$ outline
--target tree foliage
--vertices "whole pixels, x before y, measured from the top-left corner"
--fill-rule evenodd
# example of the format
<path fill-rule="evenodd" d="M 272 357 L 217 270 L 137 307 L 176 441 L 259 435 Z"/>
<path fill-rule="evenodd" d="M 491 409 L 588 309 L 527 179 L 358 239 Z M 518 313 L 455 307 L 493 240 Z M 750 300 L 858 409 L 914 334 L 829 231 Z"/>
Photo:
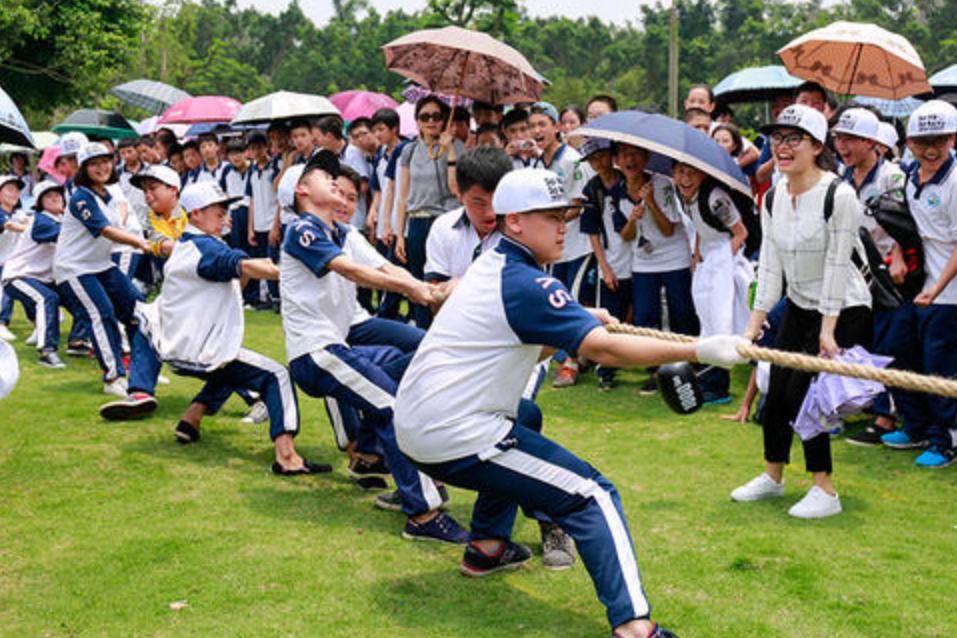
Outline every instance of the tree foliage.
<path fill-rule="evenodd" d="M 162 80 L 196 94 L 226 94 L 244 101 L 276 89 L 328 94 L 351 87 L 398 94 L 404 86 L 403 78 L 385 69 L 380 46 L 412 30 L 455 24 L 484 30 L 518 48 L 550 82 L 543 97 L 559 104 L 582 103 L 595 93 L 610 93 L 624 105 L 641 105 L 662 109 L 666 106 L 670 3 L 637 6 L 617 24 L 605 24 L 597 19 L 531 18 L 519 0 L 431 0 L 422 12 L 395 11 L 382 15 L 366 0 L 335 0 L 333 18 L 321 28 L 308 20 L 295 0 L 276 16 L 238 7 L 236 0 L 168 0 L 160 5 L 131 0 L 74 0 L 54 4 L 43 0 L 3 0 L 0 22 L 0 83 L 25 110 L 35 127 L 47 128 L 53 115 L 78 105 L 117 105 L 105 94 L 110 85 L 140 77 Z M 957 0 L 854 0 L 826 5 L 820 0 L 678 0 L 681 94 L 693 83 L 715 84 L 728 73 L 747 66 L 777 63 L 775 51 L 795 36 L 839 18 L 873 22 L 905 36 L 917 47 L 930 73 L 957 61 Z"/>

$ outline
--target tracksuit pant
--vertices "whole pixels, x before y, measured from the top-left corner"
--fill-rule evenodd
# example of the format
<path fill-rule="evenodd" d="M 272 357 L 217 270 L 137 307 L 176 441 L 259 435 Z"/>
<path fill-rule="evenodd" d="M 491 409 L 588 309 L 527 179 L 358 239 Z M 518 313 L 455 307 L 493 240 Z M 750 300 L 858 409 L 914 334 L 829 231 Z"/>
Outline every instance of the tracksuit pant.
<path fill-rule="evenodd" d="M 606 606 L 608 621 L 612 627 L 650 615 L 650 606 L 643 590 L 632 542 L 617 490 L 611 482 L 589 464 L 540 434 L 541 414 L 533 404 L 523 400 L 516 423 L 509 433 L 493 447 L 478 454 L 442 463 L 418 464 L 421 469 L 438 480 L 479 493 L 474 505 L 471 524 L 471 535 L 474 540 L 489 539 L 508 540 L 511 536 L 518 506 L 545 514 L 573 538 L 581 558 L 593 581 L 599 600 Z"/>
<path fill-rule="evenodd" d="M 3 287 L 4 295 L 19 301 L 23 304 L 28 317 L 33 317 L 36 323 L 37 335 L 37 342 L 36 346 L 39 351 L 54 351 L 58 349 L 60 339 L 59 320 L 59 298 L 52 282 L 43 282 L 33 278 L 23 277 L 8 281 Z"/>
<path fill-rule="evenodd" d="M 895 357 L 894 367 L 950 378 L 957 378 L 957 305 L 935 304 L 921 309 L 909 302 L 894 311 L 887 342 L 888 352 L 883 353 Z M 957 434 L 957 400 L 937 395 L 900 390 L 895 388 L 891 392 L 905 432 L 914 440 L 928 440 L 930 444 L 943 449 L 953 448 L 957 443 L 954 439 Z"/>
<path fill-rule="evenodd" d="M 3 288 L 0 288 L 0 324 L 8 326 L 11 321 L 14 308 L 13 305 L 13 298 L 6 294 Z M 0 278 L 2 278 L 3 269 L 3 265 L 0 263 Z"/>
<path fill-rule="evenodd" d="M 119 269 L 114 266 L 104 271 L 72 277 L 58 283 L 57 288 L 61 302 L 69 309 L 76 319 L 89 323 L 95 355 L 104 373 L 104 380 L 126 375 L 122 360 L 122 341 L 118 322 L 125 324 L 129 338 L 137 331 L 133 314 L 136 302 L 144 299 L 143 295 Z"/>
<path fill-rule="evenodd" d="M 373 427 L 401 497 L 403 512 L 410 517 L 439 508 L 442 499 L 432 479 L 420 472 L 398 448 L 393 425 L 393 406 L 399 380 L 412 357 L 391 346 L 360 346 L 352 347 L 336 344 L 298 357 L 290 362 L 293 379 L 303 392 L 314 397 L 332 396 L 341 405 L 350 406 L 362 412 L 367 422 Z"/>
<path fill-rule="evenodd" d="M 270 358 L 249 349 L 241 348 L 235 359 L 213 370 L 206 371 L 173 365 L 174 371 L 178 374 L 204 379 L 205 384 L 192 401 L 206 405 L 208 414 L 215 414 L 234 392 L 255 390 L 267 407 L 270 423 L 270 437 L 272 441 L 284 434 L 298 435 L 299 429 L 299 413 L 296 393 L 288 368 Z M 129 393 L 144 392 L 153 396 L 162 361 L 148 340 L 140 331 L 136 331 L 131 343 L 132 351 L 130 365 Z"/>
<path fill-rule="evenodd" d="M 140 265 L 145 256 L 141 252 L 123 251 L 121 252 L 115 252 L 111 254 L 111 259 L 123 274 L 132 281 L 137 278 L 137 275 L 140 271 Z"/>

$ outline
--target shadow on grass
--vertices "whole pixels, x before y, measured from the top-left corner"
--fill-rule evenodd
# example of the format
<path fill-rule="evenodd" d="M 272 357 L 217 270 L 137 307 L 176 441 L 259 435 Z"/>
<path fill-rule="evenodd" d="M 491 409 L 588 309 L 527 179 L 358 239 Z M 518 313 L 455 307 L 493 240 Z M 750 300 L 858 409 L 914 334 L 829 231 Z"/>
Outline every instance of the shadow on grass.
<path fill-rule="evenodd" d="M 483 579 L 466 579 L 458 573 L 455 563 L 450 562 L 448 569 L 381 580 L 378 586 L 378 594 L 372 602 L 373 606 L 396 622 L 427 635 L 468 636 L 540 636 L 578 638 L 609 635 L 609 629 L 602 618 L 590 616 L 543 601 L 512 585 L 509 580 L 522 577 L 522 570 L 510 576 L 494 576 Z M 581 591 L 581 596 L 595 596 L 592 589 Z"/>

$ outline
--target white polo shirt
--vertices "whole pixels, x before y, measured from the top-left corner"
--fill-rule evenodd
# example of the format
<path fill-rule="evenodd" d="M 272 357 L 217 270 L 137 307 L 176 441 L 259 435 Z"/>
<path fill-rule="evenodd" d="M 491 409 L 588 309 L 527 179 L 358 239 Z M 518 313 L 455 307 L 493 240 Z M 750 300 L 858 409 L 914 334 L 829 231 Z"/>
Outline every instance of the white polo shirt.
<path fill-rule="evenodd" d="M 479 238 L 478 234 L 470 222 L 464 207 L 460 207 L 439 216 L 432 225 L 426 243 L 426 262 L 424 268 L 424 279 L 428 281 L 446 281 L 462 276 L 473 262 L 483 253 L 497 246 L 502 235 L 495 229 L 483 238 Z"/>
<path fill-rule="evenodd" d="M 437 316 L 418 349 L 399 386 L 394 409 L 395 432 L 400 449 L 412 459 L 423 463 L 440 463 L 489 451 L 512 429 L 522 394 L 545 345 L 575 354 L 586 335 L 601 324 L 574 300 L 562 283 L 541 270 L 527 247 L 504 236 L 496 248 L 483 254 L 472 264 Z"/>
<path fill-rule="evenodd" d="M 699 241 L 699 250 L 703 256 L 715 249 L 723 249 L 730 244 L 732 237 L 729 233 L 715 228 L 702 217 L 699 207 L 699 196 L 697 192 L 691 202 L 683 201 L 684 210 L 694 225 Z M 741 215 L 729 194 L 721 186 L 714 186 L 708 195 L 708 204 L 710 212 L 723 227 L 729 230 L 741 220 Z"/>
<path fill-rule="evenodd" d="M 369 242 L 361 231 L 347 226 L 348 231 L 343 247 L 344 254 L 351 260 L 358 264 L 378 270 L 389 263 Z M 362 306 L 356 298 L 355 307 L 351 325 L 361 323 L 371 318 L 370 314 Z"/>
<path fill-rule="evenodd" d="M 110 256 L 115 243 L 100 234 L 107 226 L 119 226 L 118 215 L 108 190 L 102 197 L 87 187 L 77 187 L 70 199 L 67 212 L 64 214 L 54 259 L 54 277 L 58 284 L 69 278 L 87 274 L 103 272 L 114 266 Z"/>
<path fill-rule="evenodd" d="M 251 164 L 247 166 L 246 172 L 241 172 L 232 164 L 230 163 L 225 166 L 219 183 L 224 192 L 230 197 L 241 197 L 228 208 L 232 211 L 244 206 L 248 206 L 246 191 L 247 176 L 251 168 Z"/>
<path fill-rule="evenodd" d="M 143 236 L 143 227 L 140 218 L 127 198 L 120 184 L 111 184 L 106 187 L 112 198 L 111 205 L 117 209 L 117 219 L 119 222 L 119 207 L 125 204 L 127 208 L 127 215 L 125 224 L 118 225 L 121 229 L 141 237 Z M 112 249 L 112 253 L 128 253 L 141 252 L 131 246 L 114 241 Z"/>
<path fill-rule="evenodd" d="M 28 228 L 19 237 L 14 245 L 12 253 L 3 265 L 3 282 L 18 278 L 32 278 L 47 283 L 53 283 L 53 262 L 57 239 L 60 232 L 61 218 L 44 211 L 27 218 Z"/>
<path fill-rule="evenodd" d="M 596 175 L 586 184 L 583 194 L 585 205 L 582 213 L 580 229 L 587 236 L 598 236 L 608 263 L 615 277 L 622 281 L 632 277 L 632 241 L 625 241 L 619 233 L 628 220 L 617 207 L 611 191 L 616 185 L 605 187 L 600 182 L 601 178 Z"/>
<path fill-rule="evenodd" d="M 643 217 L 637 222 L 637 234 L 632 244 L 632 273 L 648 273 L 669 272 L 689 268 L 691 264 L 691 249 L 684 219 L 673 184 L 669 178 L 656 174 L 650 175 L 655 201 L 663 215 L 676 226 L 671 236 L 666 236 L 660 231 L 651 211 L 646 206 Z M 634 201 L 628 195 L 626 183 L 622 181 L 612 192 L 619 209 L 626 219 L 630 216 L 636 205 L 645 205 Z"/>
<path fill-rule="evenodd" d="M 906 197 L 912 215 L 916 221 L 923 244 L 925 269 L 927 274 L 924 290 L 926 290 L 939 279 L 947 263 L 957 246 L 957 171 L 955 167 L 957 160 L 951 155 L 936 174 L 922 186 L 918 186 L 918 177 L 919 165 L 915 164 L 909 174 L 906 185 Z M 957 305 L 957 278 L 954 278 L 934 301 L 934 305 Z"/>
<path fill-rule="evenodd" d="M 200 166 L 189 173 L 187 177 L 186 184 L 210 181 L 219 184 L 223 174 L 229 163 L 220 161 L 214 169 L 210 170 L 204 161 Z"/>
<path fill-rule="evenodd" d="M 575 199 L 581 197 L 585 185 L 595 173 L 590 166 L 582 160 L 577 150 L 563 142 L 549 164 L 542 163 L 542 167 L 557 174 L 563 184 L 567 199 Z M 591 253 L 590 239 L 580 230 L 580 216 L 566 224 L 566 233 L 561 262 L 571 261 Z"/>
<path fill-rule="evenodd" d="M 246 191 L 248 202 L 253 208 L 253 228 L 255 232 L 267 232 L 271 230 L 275 217 L 277 198 L 273 185 L 274 180 L 279 171 L 277 159 L 270 159 L 264 167 L 260 168 L 257 163 L 253 162 L 247 174 Z"/>
<path fill-rule="evenodd" d="M 309 213 L 302 213 L 297 221 L 288 227 L 283 241 L 280 262 L 280 294 L 283 300 L 282 319 L 288 360 L 337 344 L 346 346 L 346 337 L 355 315 L 356 287 L 353 282 L 328 269 L 328 264 L 334 259 L 345 254 L 345 246 L 349 228 L 336 222 L 330 227 L 317 216 Z"/>

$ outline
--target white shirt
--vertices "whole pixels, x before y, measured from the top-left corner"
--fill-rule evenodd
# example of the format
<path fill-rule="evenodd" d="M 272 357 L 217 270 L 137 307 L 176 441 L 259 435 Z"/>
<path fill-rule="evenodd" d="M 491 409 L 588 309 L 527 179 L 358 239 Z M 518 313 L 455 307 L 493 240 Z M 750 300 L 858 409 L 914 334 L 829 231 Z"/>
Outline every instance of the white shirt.
<path fill-rule="evenodd" d="M 730 244 L 732 237 L 729 233 L 715 228 L 702 217 L 699 208 L 699 196 L 697 192 L 690 202 L 682 200 L 683 206 L 686 213 L 693 223 L 699 240 L 699 249 L 702 256 L 715 249 L 723 249 Z M 740 214 L 729 194 L 719 186 L 714 186 L 708 196 L 709 209 L 714 217 L 729 231 L 742 220 Z"/>
<path fill-rule="evenodd" d="M 358 264 L 366 266 L 377 270 L 388 264 L 387 260 L 371 245 L 362 232 L 348 226 L 348 232 L 343 247 L 344 254 L 351 260 Z M 371 318 L 370 314 L 362 306 L 356 298 L 355 305 L 351 326 L 361 323 Z"/>
<path fill-rule="evenodd" d="M 429 281 L 445 281 L 462 276 L 477 257 L 481 254 L 497 245 L 502 235 L 494 230 L 481 239 L 470 222 L 464 207 L 460 207 L 439 216 L 432 225 L 426 243 L 426 260 L 424 268 L 424 278 Z"/>
<path fill-rule="evenodd" d="M 401 381 L 394 405 L 395 433 L 400 449 L 416 462 L 437 463 L 488 452 L 512 429 L 522 394 L 545 345 L 575 353 L 586 335 L 601 324 L 582 308 L 559 281 L 543 272 L 523 245 L 504 237 L 496 248 L 481 255 L 469 269 L 434 320 Z"/>
<path fill-rule="evenodd" d="M 229 206 L 231 211 L 244 206 L 248 206 L 248 202 L 246 192 L 246 184 L 247 178 L 251 165 L 247 165 L 246 173 L 241 173 L 232 163 L 225 165 L 220 182 L 220 186 L 229 197 L 239 197 L 241 198 Z"/>
<path fill-rule="evenodd" d="M 116 207 L 118 221 L 120 207 L 125 205 L 127 209 L 127 215 L 125 224 L 118 225 L 120 228 L 135 235 L 143 237 L 143 226 L 138 215 L 126 197 L 125 193 L 120 184 L 116 183 L 105 186 L 112 197 L 111 205 Z M 114 242 L 113 244 L 112 253 L 128 253 L 141 252 L 130 246 L 125 244 Z"/>
<path fill-rule="evenodd" d="M 276 192 L 273 188 L 273 181 L 278 173 L 278 160 L 269 160 L 264 168 L 260 169 L 257 163 L 253 162 L 247 174 L 246 194 L 252 207 L 253 221 L 253 228 L 255 232 L 267 232 L 271 230 L 275 217 L 277 202 Z"/>
<path fill-rule="evenodd" d="M 192 225 L 187 225 L 182 236 L 175 244 L 172 252 L 164 267 L 164 280 L 161 294 L 150 305 L 138 301 L 136 312 L 141 321 L 141 328 L 162 359 L 177 367 L 201 371 L 214 370 L 235 359 L 241 347 L 244 334 L 244 319 L 240 286 L 241 262 L 249 257 L 240 250 L 230 248 L 219 238 L 204 233 Z"/>
<path fill-rule="evenodd" d="M 87 274 L 103 272 L 114 266 L 110 257 L 114 243 L 102 235 L 102 231 L 109 226 L 119 227 L 119 218 L 113 200 L 108 191 L 102 196 L 85 187 L 77 187 L 70 199 L 67 212 L 64 214 L 54 260 L 54 277 L 58 284 L 69 278 Z"/>
<path fill-rule="evenodd" d="M 343 149 L 340 155 L 340 161 L 344 164 L 354 169 L 367 184 L 371 176 L 371 162 L 361 150 L 351 144 L 347 144 Z M 367 215 L 367 199 L 360 191 L 355 212 L 349 223 L 355 228 L 364 229 Z"/>
<path fill-rule="evenodd" d="M 628 280 L 632 277 L 633 240 L 625 242 L 620 233 L 627 219 L 617 207 L 611 192 L 615 185 L 607 189 L 603 184 L 598 189 L 597 185 L 600 178 L 597 176 L 588 182 L 583 193 L 586 205 L 581 217 L 580 229 L 585 234 L 599 237 L 606 260 L 615 276 L 619 280 Z"/>
<path fill-rule="evenodd" d="M 137 173 L 125 170 L 119 176 L 119 182 L 126 199 L 131 207 L 131 212 L 136 215 L 142 227 L 148 226 L 148 216 L 149 208 L 145 201 L 144 191 L 134 186 L 130 182 L 131 178 Z M 141 170 L 146 167 L 143 164 Z"/>
<path fill-rule="evenodd" d="M 666 236 L 660 231 L 651 211 L 646 205 L 644 215 L 637 222 L 636 238 L 632 244 L 632 261 L 631 268 L 633 273 L 651 273 L 668 272 L 690 268 L 691 262 L 691 250 L 684 220 L 687 218 L 681 212 L 673 184 L 669 178 L 655 174 L 650 176 L 656 204 L 664 216 L 675 225 L 671 236 Z M 627 184 L 623 180 L 614 191 L 620 210 L 625 217 L 629 218 L 636 205 L 644 206 L 633 201 L 627 193 Z"/>
<path fill-rule="evenodd" d="M 44 282 L 53 282 L 53 262 L 57 238 L 60 232 L 61 218 L 44 211 L 25 218 L 27 228 L 18 238 L 9 257 L 4 264 L 2 276 L 4 282 L 17 278 L 28 277 Z M 2 234 L 16 235 L 16 233 L 6 231 Z"/>
<path fill-rule="evenodd" d="M 0 266 L 3 266 L 8 258 L 12 255 L 21 234 L 17 232 L 5 230 L 2 226 L 6 223 L 11 221 L 18 222 L 24 222 L 28 217 L 21 208 L 13 212 L 5 211 L 0 208 Z"/>
<path fill-rule="evenodd" d="M 788 192 L 788 178 L 784 174 L 776 186 L 772 214 L 768 215 L 766 199 L 761 212 L 763 235 L 760 253 L 758 283 L 754 304 L 755 309 L 769 312 L 782 297 L 783 281 L 787 281 L 787 298 L 804 310 L 816 311 L 825 316 L 837 316 L 842 309 L 857 306 L 871 306 L 871 296 L 863 276 L 852 261 L 852 252 L 864 253 L 857 234 L 862 222 L 862 211 L 855 192 L 851 187 L 843 183 L 836 189 L 832 216 L 828 222 L 824 218 L 824 201 L 829 183 L 837 176 L 826 171 L 816 185 L 793 199 Z"/>
<path fill-rule="evenodd" d="M 587 163 L 582 161 L 579 152 L 566 143 L 562 143 L 552 159 L 550 164 L 546 165 L 542 162 L 543 167 L 557 174 L 563 185 L 566 197 L 571 200 L 581 198 L 584 186 L 594 174 L 591 168 Z M 566 223 L 566 233 L 562 256 L 560 262 L 568 262 L 586 255 L 592 252 L 589 237 L 580 231 L 580 217 Z"/>
<path fill-rule="evenodd" d="M 283 242 L 280 263 L 280 294 L 283 300 L 282 321 L 286 343 L 287 359 L 291 361 L 302 355 L 336 344 L 345 345 L 349 329 L 355 315 L 356 287 L 353 282 L 328 269 L 328 264 L 334 259 L 345 254 L 345 244 L 350 228 L 335 222 L 331 228 L 315 215 L 303 213 L 296 222 L 288 227 Z"/>
<path fill-rule="evenodd" d="M 929 289 L 940 277 L 947 262 L 957 246 L 957 161 L 951 156 L 937 173 L 920 188 L 917 184 L 919 165 L 915 164 L 907 180 L 906 189 L 907 200 L 911 213 L 915 220 L 923 243 L 925 271 L 927 275 L 924 290 Z M 954 278 L 935 300 L 933 304 L 948 305 L 957 305 L 957 278 Z"/>

